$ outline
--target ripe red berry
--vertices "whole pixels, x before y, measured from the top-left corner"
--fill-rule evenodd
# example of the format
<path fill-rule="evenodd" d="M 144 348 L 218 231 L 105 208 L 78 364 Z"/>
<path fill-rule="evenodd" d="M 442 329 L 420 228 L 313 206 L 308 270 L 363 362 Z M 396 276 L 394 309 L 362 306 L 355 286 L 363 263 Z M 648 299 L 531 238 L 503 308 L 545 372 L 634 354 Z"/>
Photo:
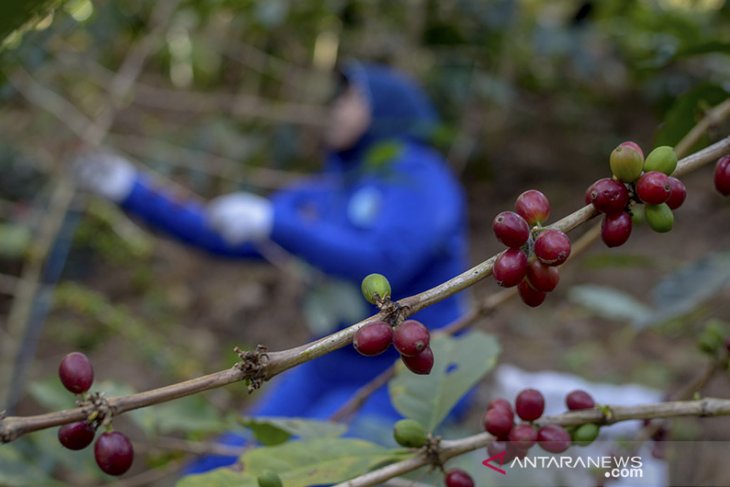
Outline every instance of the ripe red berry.
<path fill-rule="evenodd" d="M 95 430 L 90 424 L 85 421 L 81 421 L 64 425 L 58 429 L 58 438 L 60 443 L 65 447 L 71 450 L 80 450 L 85 448 L 93 441 L 95 434 Z"/>
<path fill-rule="evenodd" d="M 474 482 L 471 476 L 466 472 L 458 468 L 452 468 L 446 472 L 445 481 L 446 487 L 474 487 Z"/>
<path fill-rule="evenodd" d="M 523 450 L 528 450 L 537 442 L 537 430 L 530 424 L 526 423 L 522 423 L 513 427 L 509 434 L 509 441 L 513 443 L 516 448 Z"/>
<path fill-rule="evenodd" d="M 488 409 L 484 417 L 484 430 L 501 440 L 506 440 L 514 424 L 514 420 L 513 413 L 501 407 L 495 407 L 491 409 Z"/>
<path fill-rule="evenodd" d="M 537 433 L 537 440 L 541 448 L 552 453 L 561 453 L 567 450 L 571 444 L 571 438 L 569 433 L 561 426 L 553 424 L 548 424 L 540 428 Z"/>
<path fill-rule="evenodd" d="M 546 265 L 555 266 L 559 265 L 565 262 L 570 255 L 571 247 L 570 240 L 566 234 L 559 230 L 551 229 L 547 229 L 538 236 L 535 242 L 534 250 L 535 254 L 540 261 Z"/>
<path fill-rule="evenodd" d="M 511 404 L 506 399 L 502 398 L 497 398 L 490 401 L 487 405 L 487 411 L 497 408 L 502 409 L 509 413 L 510 415 L 514 415 L 514 413 Z"/>
<path fill-rule="evenodd" d="M 417 355 L 412 357 L 401 355 L 401 359 L 408 369 L 414 373 L 420 375 L 428 375 L 432 369 L 434 364 L 434 356 L 431 348 L 427 347 Z"/>
<path fill-rule="evenodd" d="M 637 152 L 641 157 L 643 160 L 644 156 L 643 151 L 640 146 L 636 143 L 632 141 L 625 141 L 619 145 L 619 147 L 630 148 Z"/>
<path fill-rule="evenodd" d="M 94 377 L 93 368 L 88 358 L 83 353 L 77 352 L 73 352 L 66 355 L 62 360 L 59 366 L 59 376 L 62 383 L 68 391 L 78 394 L 88 391 L 92 384 Z"/>
<path fill-rule="evenodd" d="M 503 287 L 512 287 L 517 285 L 522 281 L 526 274 L 528 265 L 527 255 L 520 249 L 508 249 L 496 258 L 493 268 L 493 275 L 498 284 Z"/>
<path fill-rule="evenodd" d="M 627 211 L 610 215 L 605 215 L 602 221 L 601 228 L 601 237 L 604 243 L 609 247 L 616 247 L 624 244 L 629 239 L 632 229 L 633 224 L 631 216 Z"/>
<path fill-rule="evenodd" d="M 545 292 L 551 292 L 556 288 L 559 282 L 559 271 L 557 267 L 545 265 L 538 260 L 533 260 L 528 266 L 526 278 L 534 289 Z"/>
<path fill-rule="evenodd" d="M 133 447 L 130 441 L 125 435 L 120 432 L 115 431 L 113 432 L 105 432 L 98 438 L 94 446 L 94 453 L 97 464 L 102 471 L 110 475 L 118 476 L 123 474 L 129 469 L 132 464 L 134 455 Z"/>
<path fill-rule="evenodd" d="M 391 325 L 383 321 L 376 321 L 360 328 L 355 334 L 353 340 L 353 345 L 360 354 L 367 356 L 375 356 L 381 354 L 389 347 L 393 340 L 393 333 Z"/>
<path fill-rule="evenodd" d="M 515 204 L 515 211 L 526 220 L 530 226 L 547 221 L 550 214 L 550 205 L 549 201 L 545 195 L 539 191 L 535 190 L 528 190 L 519 195 Z"/>
<path fill-rule="evenodd" d="M 519 248 L 527 242 L 530 234 L 530 228 L 525 219 L 513 211 L 505 211 L 498 214 L 493 221 L 492 226 L 494 232 L 499 241 L 511 248 Z"/>
<path fill-rule="evenodd" d="M 730 155 L 726 155 L 719 159 L 716 164 L 714 176 L 714 183 L 718 192 L 725 196 L 730 195 Z"/>
<path fill-rule="evenodd" d="M 590 189 L 590 199 L 596 210 L 602 213 L 611 214 L 623 211 L 629 202 L 629 194 L 625 184 L 610 178 L 603 178 L 593 183 Z"/>
<path fill-rule="evenodd" d="M 430 340 L 429 330 L 421 323 L 415 320 L 406 320 L 396 326 L 393 332 L 393 343 L 395 347 L 402 356 L 415 357 L 428 347 Z"/>
<path fill-rule="evenodd" d="M 651 205 L 658 205 L 667 201 L 671 195 L 671 186 L 669 181 L 669 177 L 665 174 L 657 171 L 649 171 L 641 176 L 636 183 L 636 189 L 637 195 L 642 202 Z"/>
<path fill-rule="evenodd" d="M 595 406 L 595 402 L 590 394 L 583 390 L 574 390 L 567 394 L 566 399 L 566 405 L 569 410 L 574 410 L 591 409 Z"/>
<path fill-rule="evenodd" d="M 668 178 L 670 185 L 671 189 L 671 193 L 669 198 L 666 202 L 670 209 L 674 210 L 678 208 L 682 205 L 686 198 L 687 193 L 686 191 L 686 187 L 683 182 L 676 178 L 671 176 Z"/>
<path fill-rule="evenodd" d="M 545 402 L 544 397 L 540 392 L 534 389 L 528 388 L 519 393 L 515 401 L 515 409 L 518 416 L 525 421 L 532 421 L 537 419 L 543 414 Z"/>
<path fill-rule="evenodd" d="M 518 286 L 518 290 L 520 297 L 524 303 L 531 307 L 536 307 L 543 303 L 546 297 L 546 293 L 545 292 L 534 289 L 527 279 L 523 279 Z"/>

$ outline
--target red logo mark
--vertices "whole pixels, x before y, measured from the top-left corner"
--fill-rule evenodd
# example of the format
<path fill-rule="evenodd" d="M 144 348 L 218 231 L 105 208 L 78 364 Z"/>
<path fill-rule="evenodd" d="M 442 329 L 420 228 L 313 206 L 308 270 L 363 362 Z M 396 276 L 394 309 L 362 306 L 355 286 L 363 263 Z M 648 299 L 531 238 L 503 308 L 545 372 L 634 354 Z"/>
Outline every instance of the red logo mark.
<path fill-rule="evenodd" d="M 491 464 L 490 462 L 496 459 L 499 461 L 499 465 L 503 465 L 505 460 L 506 450 L 505 450 L 483 461 L 482 464 L 487 467 L 490 468 L 503 475 L 506 475 L 506 471 L 496 466 Z"/>

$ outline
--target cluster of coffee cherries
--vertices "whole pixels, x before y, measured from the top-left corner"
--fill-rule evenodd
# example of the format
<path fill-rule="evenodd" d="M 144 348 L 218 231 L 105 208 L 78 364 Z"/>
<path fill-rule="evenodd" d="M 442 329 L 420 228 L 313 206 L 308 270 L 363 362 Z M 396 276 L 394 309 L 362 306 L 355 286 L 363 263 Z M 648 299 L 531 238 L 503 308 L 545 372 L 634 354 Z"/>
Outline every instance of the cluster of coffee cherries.
<path fill-rule="evenodd" d="M 724 196 L 730 196 L 730 155 L 726 155 L 719 159 L 716 164 L 714 176 L 714 183 L 718 192 Z"/>
<path fill-rule="evenodd" d="M 353 346 L 361 354 L 367 356 L 374 356 L 384 353 L 392 343 L 401 356 L 401 359 L 408 369 L 417 374 L 428 375 L 432 369 L 434 362 L 433 352 L 429 345 L 430 341 L 430 334 L 428 328 L 419 321 L 410 319 L 401 322 L 394 327 L 388 322 L 380 320 L 365 325 L 356 332 L 353 339 Z M 387 306 L 390 302 L 391 289 L 389 281 L 382 274 L 370 274 L 363 279 L 361 286 L 362 293 L 367 301 L 381 308 Z"/>
<path fill-rule="evenodd" d="M 106 431 L 99 436 L 94 445 L 94 455 L 97 464 L 102 471 L 110 475 L 118 476 L 124 474 L 132 465 L 134 454 L 132 443 L 123 433 L 116 431 Z M 79 352 L 72 352 L 65 356 L 59 365 L 59 376 L 62 383 L 70 392 L 82 396 L 83 400 L 89 400 L 88 392 L 93 383 L 94 377 L 93 367 L 87 356 Z M 99 417 L 91 421 L 81 421 L 64 425 L 58 430 L 58 439 L 63 446 L 72 450 L 82 450 L 92 443 L 95 437 L 96 430 L 100 425 Z"/>
<path fill-rule="evenodd" d="M 639 211 L 643 210 L 645 220 L 654 231 L 661 233 L 671 231 L 674 220 L 673 211 L 681 206 L 686 198 L 686 186 L 678 179 L 671 176 L 677 165 L 677 155 L 672 147 L 662 146 L 654 148 L 645 159 L 642 149 L 636 142 L 628 141 L 622 143 L 611 152 L 609 163 L 614 178 L 599 179 L 586 190 L 585 203 L 593 205 L 596 210 L 604 215 L 601 227 L 601 238 L 608 247 L 616 247 L 622 245 L 629 239 L 633 225 L 632 216 L 639 218 Z"/>
<path fill-rule="evenodd" d="M 555 289 L 559 281 L 559 272 L 557 267 L 566 261 L 571 251 L 570 238 L 563 232 L 556 229 L 542 228 L 542 224 L 547 220 L 550 214 L 550 202 L 544 194 L 536 190 L 527 190 L 517 198 L 514 211 L 505 211 L 498 214 L 493 220 L 492 227 L 497 239 L 509 248 L 496 257 L 493 269 L 493 275 L 498 284 L 503 287 L 518 286 L 519 295 L 524 303 L 532 307 L 539 306 L 545 299 L 547 293 Z"/>
<path fill-rule="evenodd" d="M 503 398 L 493 399 L 488 405 L 484 420 L 484 430 L 496 437 L 487 447 L 488 457 L 504 454 L 505 463 L 517 458 L 524 458 L 530 448 L 537 444 L 546 451 L 553 453 L 563 453 L 574 443 L 581 446 L 589 445 L 598 435 L 599 429 L 597 425 L 589 423 L 567 429 L 559 425 L 549 424 L 538 427 L 533 423 L 543 415 L 545 404 L 544 396 L 536 389 L 529 388 L 521 391 L 516 397 L 513 409 L 509 401 Z M 566 395 L 566 405 L 569 411 L 591 409 L 596 406 L 593 398 L 584 390 L 575 390 Z M 524 421 L 519 424 L 515 422 L 515 414 Z"/>

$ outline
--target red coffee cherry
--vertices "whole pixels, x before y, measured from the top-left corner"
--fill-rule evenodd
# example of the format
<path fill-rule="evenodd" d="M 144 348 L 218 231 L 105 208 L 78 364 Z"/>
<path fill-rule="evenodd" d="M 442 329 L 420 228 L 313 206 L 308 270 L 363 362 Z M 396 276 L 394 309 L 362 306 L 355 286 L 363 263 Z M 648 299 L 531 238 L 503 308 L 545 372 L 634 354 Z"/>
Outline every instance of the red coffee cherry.
<path fill-rule="evenodd" d="M 540 392 L 532 388 L 528 388 L 519 393 L 515 401 L 515 409 L 518 416 L 525 421 L 532 421 L 537 419 L 543 414 L 545 402 L 544 397 Z"/>
<path fill-rule="evenodd" d="M 671 193 L 669 198 L 666 202 L 670 209 L 674 210 L 678 208 L 682 205 L 686 198 L 687 193 L 686 191 L 686 187 L 682 181 L 674 177 L 668 177 L 671 189 Z"/>
<path fill-rule="evenodd" d="M 513 443 L 516 448 L 527 451 L 536 443 L 538 436 L 536 429 L 530 424 L 526 423 L 522 423 L 513 427 L 509 434 L 509 441 Z"/>
<path fill-rule="evenodd" d="M 484 417 L 484 430 L 501 440 L 506 440 L 514 424 L 514 418 L 512 412 L 507 410 L 502 407 L 495 407 L 491 409 L 488 409 Z"/>
<path fill-rule="evenodd" d="M 94 450 L 95 457 L 97 464 L 102 471 L 110 475 L 118 476 L 124 474 L 132 465 L 134 454 L 133 447 L 130 441 L 125 435 L 120 432 L 115 431 L 102 433 L 95 443 Z"/>
<path fill-rule="evenodd" d="M 505 211 L 498 214 L 493 221 L 492 226 L 494 233 L 498 240 L 508 247 L 513 248 L 519 248 L 527 242 L 530 234 L 530 228 L 526 221 L 521 216 L 514 212 L 510 211 Z"/>
<path fill-rule="evenodd" d="M 570 255 L 571 247 L 570 240 L 566 234 L 559 230 L 549 229 L 540 233 L 535 242 L 534 250 L 535 254 L 540 261 L 546 265 L 555 266 L 559 265 L 565 262 Z"/>
<path fill-rule="evenodd" d="M 629 203 L 629 194 L 625 184 L 610 178 L 603 178 L 593 183 L 590 189 L 590 200 L 597 211 L 607 214 L 612 214 L 623 211 Z"/>
<path fill-rule="evenodd" d="M 527 256 L 521 249 L 508 249 L 498 256 L 495 261 L 493 268 L 493 275 L 498 284 L 503 287 L 512 287 L 518 285 L 526 275 L 528 264 Z"/>
<path fill-rule="evenodd" d="M 538 260 L 534 260 L 528 264 L 526 278 L 535 290 L 546 292 L 551 292 L 556 288 L 559 282 L 559 271 L 557 267 L 545 265 Z"/>
<path fill-rule="evenodd" d="M 85 421 L 81 421 L 64 425 L 58 429 L 58 438 L 60 443 L 65 447 L 71 450 L 80 450 L 85 448 L 93 441 L 95 434 L 95 430 L 90 424 Z"/>
<path fill-rule="evenodd" d="M 631 216 L 627 211 L 610 215 L 605 215 L 602 221 L 601 228 L 601 237 L 604 243 L 609 247 L 616 247 L 624 244 L 629 238 L 631 234 L 633 224 Z"/>
<path fill-rule="evenodd" d="M 461 469 L 457 468 L 452 468 L 446 472 L 445 481 L 446 487 L 474 487 L 474 482 L 472 478 L 468 473 Z"/>
<path fill-rule="evenodd" d="M 497 408 L 498 409 L 502 409 L 508 413 L 513 416 L 514 414 L 512 407 L 509 401 L 503 398 L 496 398 L 492 400 L 487 404 L 487 411 Z"/>
<path fill-rule="evenodd" d="M 427 347 L 417 355 L 412 357 L 401 355 L 401 359 L 408 369 L 414 373 L 420 375 L 428 375 L 432 369 L 434 364 L 434 356 L 431 348 Z"/>
<path fill-rule="evenodd" d="M 549 201 L 545 195 L 539 191 L 535 190 L 528 190 L 519 195 L 515 204 L 515 211 L 526 220 L 530 226 L 547 221 L 550 214 L 550 205 Z"/>
<path fill-rule="evenodd" d="M 87 356 L 79 352 L 73 352 L 66 355 L 62 360 L 59 366 L 59 376 L 62 383 L 68 391 L 78 394 L 88 391 L 93 382 L 94 376 L 93 368 Z"/>
<path fill-rule="evenodd" d="M 396 326 L 393 332 L 393 343 L 395 347 L 402 356 L 414 357 L 418 355 L 427 348 L 430 342 L 430 334 L 428 328 L 421 323 L 415 320 L 406 320 Z"/>
<path fill-rule="evenodd" d="M 669 181 L 669 177 L 665 174 L 657 171 L 650 171 L 641 176 L 636 183 L 636 192 L 640 200 L 649 205 L 658 205 L 667 201 L 671 195 L 671 186 Z"/>
<path fill-rule="evenodd" d="M 714 176 L 714 183 L 716 188 L 719 193 L 725 196 L 730 195 L 730 155 L 726 155 L 719 159 L 716 164 Z"/>
<path fill-rule="evenodd" d="M 552 453 L 561 453 L 567 450 L 571 444 L 571 438 L 569 433 L 561 426 L 553 424 L 548 424 L 540 428 L 537 433 L 537 440 L 541 448 Z"/>
<path fill-rule="evenodd" d="M 590 394 L 583 390 L 574 390 L 567 394 L 566 399 L 566 405 L 569 410 L 574 410 L 591 409 L 595 406 L 595 402 Z"/>
<path fill-rule="evenodd" d="M 546 293 L 545 292 L 534 289 L 527 279 L 523 279 L 518 286 L 518 292 L 522 301 L 526 304 L 531 307 L 536 307 L 543 303 L 546 297 Z"/>
<path fill-rule="evenodd" d="M 393 340 L 393 333 L 391 325 L 383 321 L 376 321 L 360 328 L 355 334 L 353 340 L 353 347 L 361 354 L 367 356 L 375 356 L 385 352 Z"/>

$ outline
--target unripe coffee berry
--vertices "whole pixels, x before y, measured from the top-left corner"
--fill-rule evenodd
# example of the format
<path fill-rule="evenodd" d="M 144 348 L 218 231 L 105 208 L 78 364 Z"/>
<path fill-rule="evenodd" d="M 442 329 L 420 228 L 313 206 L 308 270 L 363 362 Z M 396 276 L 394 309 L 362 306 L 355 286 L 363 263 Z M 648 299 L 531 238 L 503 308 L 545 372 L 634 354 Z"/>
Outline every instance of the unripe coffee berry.
<path fill-rule="evenodd" d="M 495 279 L 498 284 L 503 287 L 512 287 L 517 285 L 522 281 L 526 274 L 528 265 L 527 255 L 520 249 L 507 249 L 498 256 L 495 261 L 492 272 Z"/>
<path fill-rule="evenodd" d="M 667 201 L 671 194 L 671 186 L 667 175 L 657 171 L 652 171 L 644 174 L 640 177 L 636 184 L 636 189 L 637 195 L 642 202 L 651 205 L 658 205 Z"/>
<path fill-rule="evenodd" d="M 64 425 L 58 429 L 58 438 L 60 443 L 65 447 L 72 450 L 80 450 L 85 448 L 93 441 L 95 434 L 95 430 L 87 421 L 82 421 Z"/>
<path fill-rule="evenodd" d="M 537 430 L 530 424 L 524 422 L 513 427 L 509 434 L 509 441 L 513 443 L 518 449 L 524 450 L 528 450 L 537 442 Z"/>
<path fill-rule="evenodd" d="M 261 474 L 257 478 L 257 482 L 259 487 L 282 487 L 283 485 L 282 481 L 277 473 L 270 470 L 266 470 Z"/>
<path fill-rule="evenodd" d="M 452 468 L 446 472 L 444 480 L 446 487 L 474 487 L 474 482 L 472 478 L 468 473 L 461 469 L 457 468 Z"/>
<path fill-rule="evenodd" d="M 730 195 L 730 155 L 727 155 L 720 158 L 716 163 L 714 175 L 714 183 L 717 190 L 722 195 L 726 196 Z"/>
<path fill-rule="evenodd" d="M 599 427 L 595 424 L 590 423 L 586 423 L 576 428 L 571 435 L 573 442 L 580 446 L 588 446 L 598 437 L 599 433 Z"/>
<path fill-rule="evenodd" d="M 131 466 L 133 461 L 134 453 L 132 445 L 130 441 L 125 435 L 120 432 L 115 431 L 102 433 L 95 443 L 94 450 L 95 457 L 97 464 L 102 471 L 110 475 L 118 476 L 124 474 Z"/>
<path fill-rule="evenodd" d="M 393 344 L 400 354 L 404 356 L 413 357 L 419 354 L 428 347 L 430 340 L 430 334 L 428 329 L 421 323 L 415 320 L 406 320 L 396 326 L 393 332 Z"/>
<path fill-rule="evenodd" d="M 431 348 L 427 347 L 417 355 L 412 357 L 402 355 L 401 359 L 408 369 L 414 373 L 420 375 L 428 375 L 432 369 L 434 364 L 434 356 Z"/>
<path fill-rule="evenodd" d="M 633 224 L 632 219 L 630 214 L 626 212 L 622 212 L 610 215 L 605 215 L 602 221 L 601 228 L 601 237 L 603 242 L 609 247 L 616 247 L 624 244 L 629 238 L 631 234 Z"/>
<path fill-rule="evenodd" d="M 646 158 L 644 165 L 644 171 L 648 172 L 653 171 L 657 171 L 665 174 L 669 176 L 675 171 L 678 160 L 677 155 L 673 147 L 667 146 L 661 146 L 652 150 Z"/>
<path fill-rule="evenodd" d="M 670 209 L 674 210 L 678 208 L 682 205 L 686 198 L 687 193 L 686 188 L 683 182 L 678 179 L 673 177 L 668 177 L 671 188 L 671 194 L 669 198 L 666 202 Z"/>
<path fill-rule="evenodd" d="M 603 178 L 593 183 L 590 189 L 590 200 L 597 211 L 608 214 L 612 214 L 624 211 L 629 202 L 629 194 L 625 184 L 610 178 Z"/>
<path fill-rule="evenodd" d="M 382 321 L 376 321 L 360 328 L 355 334 L 353 338 L 353 347 L 361 354 L 367 356 L 375 356 L 385 352 L 393 340 L 393 333 L 391 325 Z"/>
<path fill-rule="evenodd" d="M 390 298 L 391 294 L 391 289 L 390 284 L 386 277 L 380 274 L 373 273 L 364 278 L 361 284 L 361 290 L 363 295 L 368 302 L 372 304 L 376 304 Z"/>
<path fill-rule="evenodd" d="M 570 240 L 566 234 L 560 230 L 548 229 L 540 233 L 535 242 L 534 251 L 537 258 L 543 263 L 547 265 L 554 266 L 560 265 L 566 261 L 570 254 L 571 248 Z"/>
<path fill-rule="evenodd" d="M 567 450 L 571 444 L 571 435 L 561 426 L 553 424 L 548 424 L 540 428 L 537 433 L 537 440 L 541 448 L 552 453 L 561 453 Z"/>
<path fill-rule="evenodd" d="M 531 307 L 536 307 L 543 303 L 546 298 L 546 294 L 545 292 L 534 289 L 527 279 L 523 279 L 518 286 L 518 292 L 522 301 L 527 305 Z"/>
<path fill-rule="evenodd" d="M 85 354 L 78 352 L 73 352 L 66 355 L 62 360 L 59 366 L 59 376 L 62 383 L 68 391 L 78 394 L 88 391 L 93 383 L 94 375 L 93 368 L 89 360 Z"/>
<path fill-rule="evenodd" d="M 637 180 L 642 172 L 644 164 L 643 154 L 636 144 L 632 142 L 624 142 L 612 151 L 609 162 L 612 174 L 621 181 L 629 183 Z"/>
<path fill-rule="evenodd" d="M 574 390 L 567 394 L 566 399 L 566 405 L 569 410 L 576 410 L 591 409 L 595 406 L 595 402 L 590 394 L 583 390 Z"/>
<path fill-rule="evenodd" d="M 645 205 L 645 217 L 648 224 L 655 232 L 662 233 L 668 232 L 673 228 L 674 217 L 672 211 L 666 203 L 663 203 L 659 205 Z"/>
<path fill-rule="evenodd" d="M 519 195 L 515 204 L 515 211 L 526 220 L 530 226 L 543 223 L 548 220 L 550 213 L 550 203 L 546 196 L 541 192 L 537 190 L 528 190 Z"/>
<path fill-rule="evenodd" d="M 499 407 L 494 407 L 496 408 L 488 409 L 484 417 L 484 430 L 501 440 L 507 439 L 510 432 L 514 425 L 514 418 L 512 412 Z"/>
<path fill-rule="evenodd" d="M 400 445 L 409 448 L 419 448 L 426 444 L 427 440 L 427 435 L 426 431 L 422 425 L 413 419 L 401 419 L 394 426 L 394 440 Z"/>
<path fill-rule="evenodd" d="M 545 292 L 551 292 L 556 288 L 559 282 L 559 271 L 557 267 L 546 265 L 536 259 L 529 263 L 527 269 L 526 278 L 534 289 Z"/>
<path fill-rule="evenodd" d="M 530 227 L 523 217 L 512 211 L 505 211 L 498 214 L 493 221 L 492 226 L 494 233 L 498 240 L 508 247 L 513 248 L 519 248 L 527 242 L 530 234 Z"/>
<path fill-rule="evenodd" d="M 520 418 L 526 421 L 533 421 L 541 417 L 544 411 L 545 402 L 544 397 L 540 392 L 532 388 L 528 388 L 519 393 L 515 401 L 515 411 Z"/>

